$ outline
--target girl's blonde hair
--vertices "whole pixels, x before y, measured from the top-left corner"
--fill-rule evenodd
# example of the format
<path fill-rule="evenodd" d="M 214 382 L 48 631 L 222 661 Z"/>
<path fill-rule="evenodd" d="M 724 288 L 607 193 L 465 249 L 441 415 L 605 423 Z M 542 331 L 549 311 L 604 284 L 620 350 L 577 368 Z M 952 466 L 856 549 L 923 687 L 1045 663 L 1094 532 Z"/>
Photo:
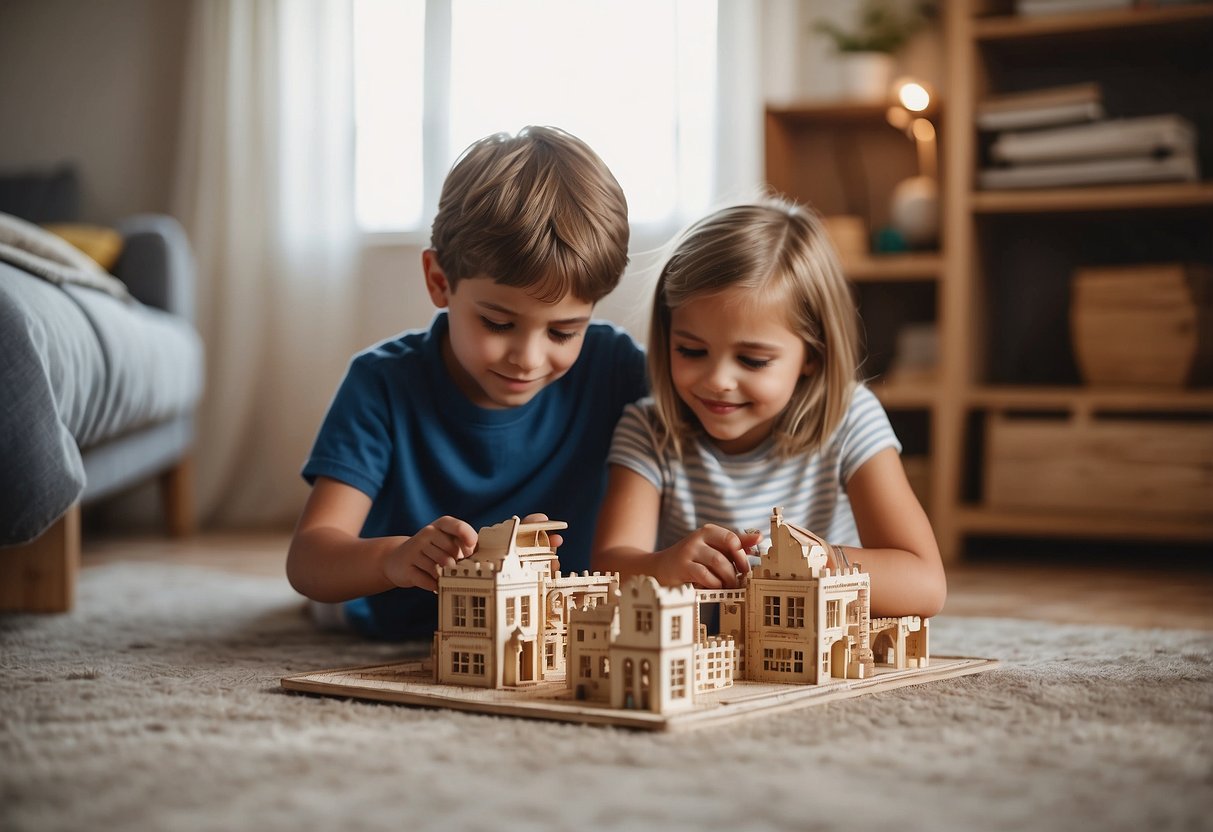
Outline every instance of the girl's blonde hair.
<path fill-rule="evenodd" d="M 701 430 L 691 410 L 679 397 L 672 383 L 670 364 L 671 311 L 696 298 L 740 288 L 761 298 L 778 298 L 788 310 L 787 326 L 804 340 L 809 362 L 816 368 L 798 381 L 794 394 L 775 424 L 776 454 L 782 458 L 819 449 L 839 425 L 848 409 L 858 370 L 858 336 L 857 313 L 838 259 L 820 221 L 812 211 L 781 198 L 768 198 L 759 202 L 725 208 L 695 223 L 683 235 L 662 270 L 656 287 L 649 338 L 648 363 L 657 416 L 659 445 L 681 457 L 683 441 Z"/>

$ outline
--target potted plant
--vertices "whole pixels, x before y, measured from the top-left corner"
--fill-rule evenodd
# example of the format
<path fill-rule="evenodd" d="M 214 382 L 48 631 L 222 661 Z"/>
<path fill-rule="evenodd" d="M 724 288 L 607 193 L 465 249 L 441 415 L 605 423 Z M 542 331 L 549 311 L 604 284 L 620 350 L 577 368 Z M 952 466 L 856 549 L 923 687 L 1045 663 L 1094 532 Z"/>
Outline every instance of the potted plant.
<path fill-rule="evenodd" d="M 895 0 L 864 0 L 859 9 L 855 28 L 847 30 L 828 20 L 817 20 L 812 28 L 833 40 L 840 61 L 844 96 L 864 100 L 887 99 L 894 55 L 921 26 L 933 12 L 933 3 L 917 2 L 909 4 Z"/>

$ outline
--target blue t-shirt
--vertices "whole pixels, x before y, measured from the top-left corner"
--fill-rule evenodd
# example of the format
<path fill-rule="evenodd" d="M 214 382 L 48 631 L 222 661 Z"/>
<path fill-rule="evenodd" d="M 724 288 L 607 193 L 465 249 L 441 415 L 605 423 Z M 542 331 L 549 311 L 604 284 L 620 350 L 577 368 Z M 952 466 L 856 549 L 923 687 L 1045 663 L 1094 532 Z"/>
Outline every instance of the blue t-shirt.
<path fill-rule="evenodd" d="M 606 459 L 614 429 L 625 405 L 646 394 L 644 353 L 626 332 L 604 322 L 588 326 L 580 356 L 567 373 L 519 408 L 485 409 L 472 403 L 449 376 L 440 349 L 449 326 L 447 314 L 439 313 L 428 330 L 409 332 L 355 355 L 324 420 L 302 475 L 312 484 L 319 475 L 345 482 L 368 495 L 373 502 L 361 533 L 363 537 L 411 535 L 442 515 L 453 515 L 477 529 L 517 515 L 539 512 L 569 523 L 558 555 L 564 572 L 588 569 L 594 527 L 606 484 Z M 346 606 L 354 626 L 368 634 L 391 639 L 429 636 L 436 626 L 436 596 L 421 589 L 394 589 Z"/>

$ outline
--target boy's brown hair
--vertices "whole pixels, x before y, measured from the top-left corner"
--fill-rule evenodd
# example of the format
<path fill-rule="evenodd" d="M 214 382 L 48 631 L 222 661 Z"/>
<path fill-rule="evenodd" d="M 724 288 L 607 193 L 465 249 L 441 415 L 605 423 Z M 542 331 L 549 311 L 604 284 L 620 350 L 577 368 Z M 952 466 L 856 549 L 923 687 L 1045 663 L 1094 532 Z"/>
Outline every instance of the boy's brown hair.
<path fill-rule="evenodd" d="M 620 186 L 601 159 L 580 139 L 553 127 L 528 126 L 514 136 L 502 132 L 477 141 L 464 152 L 445 179 L 430 243 L 453 291 L 461 279 L 486 275 L 505 285 L 523 288 L 542 300 L 558 300 L 568 294 L 594 304 L 615 288 L 626 266 L 629 231 L 626 200 Z"/>

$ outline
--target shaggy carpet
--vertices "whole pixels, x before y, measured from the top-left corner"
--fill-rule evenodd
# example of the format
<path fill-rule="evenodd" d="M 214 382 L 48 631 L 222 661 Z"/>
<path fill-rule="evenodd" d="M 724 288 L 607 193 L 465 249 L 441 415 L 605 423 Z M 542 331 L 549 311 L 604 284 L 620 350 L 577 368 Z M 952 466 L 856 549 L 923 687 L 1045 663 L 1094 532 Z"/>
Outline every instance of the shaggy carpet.
<path fill-rule="evenodd" d="M 1213 647 L 1208 633 L 1039 624 L 1013 620 L 939 617 L 932 625 L 933 653 L 998 657 L 1004 665 L 989 672 L 681 734 L 652 734 L 297 695 L 280 690 L 280 676 L 310 670 L 394 660 L 402 649 L 314 631 L 285 581 L 184 567 L 119 564 L 84 571 L 77 613 L 60 617 L 14 616 L 0 619 L 0 828 L 7 830 L 151 829 L 361 830 L 818 829 L 1209 829 L 1213 823 Z"/>

